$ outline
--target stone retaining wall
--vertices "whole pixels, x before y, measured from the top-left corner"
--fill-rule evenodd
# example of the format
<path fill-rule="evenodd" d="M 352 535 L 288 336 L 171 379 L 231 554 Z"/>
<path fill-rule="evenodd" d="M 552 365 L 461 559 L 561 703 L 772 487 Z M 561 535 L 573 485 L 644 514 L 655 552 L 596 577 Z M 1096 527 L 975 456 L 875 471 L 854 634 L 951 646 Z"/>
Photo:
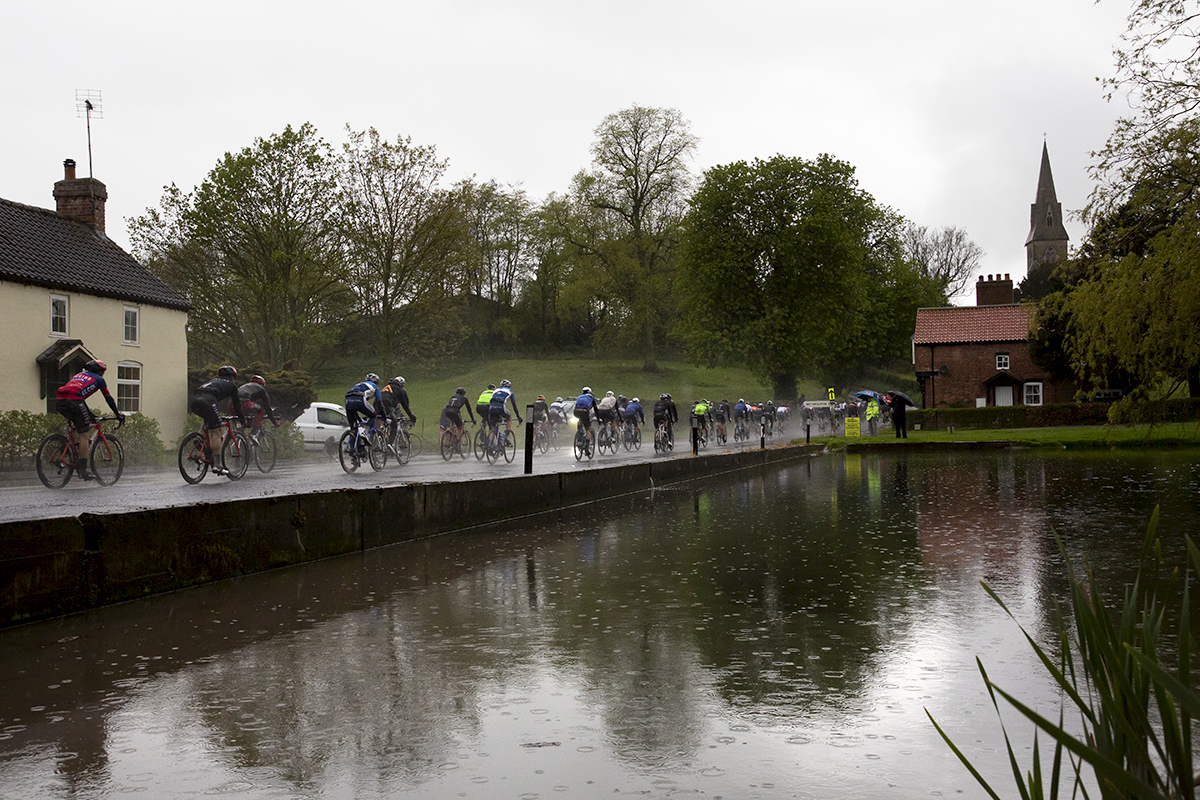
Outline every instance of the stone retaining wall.
<path fill-rule="evenodd" d="M 111 514 L 0 523 L 0 627 L 83 611 L 87 609 L 237 576 L 450 532 L 716 474 L 791 460 L 819 451 L 820 447 L 780 447 L 660 460 L 578 471 L 453 482 L 416 483 L 382 488 L 350 489 Z"/>

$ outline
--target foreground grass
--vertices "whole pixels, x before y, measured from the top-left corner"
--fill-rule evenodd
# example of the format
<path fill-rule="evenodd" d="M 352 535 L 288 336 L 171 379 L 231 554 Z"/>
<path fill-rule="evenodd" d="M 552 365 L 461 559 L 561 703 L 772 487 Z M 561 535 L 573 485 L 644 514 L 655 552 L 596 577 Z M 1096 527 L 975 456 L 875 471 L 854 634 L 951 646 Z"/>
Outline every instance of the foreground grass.
<path fill-rule="evenodd" d="M 957 429 L 952 433 L 944 431 L 910 431 L 908 440 L 895 438 L 891 428 L 882 429 L 879 437 L 858 439 L 839 437 L 813 437 L 813 443 L 824 443 L 831 447 L 843 447 L 848 443 L 888 446 L 904 446 L 906 442 L 984 442 L 1007 441 L 1021 446 L 1072 449 L 1137 447 L 1200 447 L 1200 423 L 1169 423 L 1167 424 L 1115 426 L 1106 425 L 1040 428 L 971 430 Z M 788 433 L 795 436 L 796 430 L 794 426 Z"/>

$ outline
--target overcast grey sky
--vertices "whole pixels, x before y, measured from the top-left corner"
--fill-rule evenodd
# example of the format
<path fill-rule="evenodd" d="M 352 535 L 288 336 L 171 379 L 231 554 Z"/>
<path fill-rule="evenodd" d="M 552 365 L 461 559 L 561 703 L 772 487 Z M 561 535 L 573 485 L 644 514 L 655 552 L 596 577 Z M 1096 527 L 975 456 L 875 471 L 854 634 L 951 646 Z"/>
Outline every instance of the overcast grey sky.
<path fill-rule="evenodd" d="M 1048 142 L 1058 196 L 1067 211 L 1081 208 L 1091 187 L 1085 171 L 1124 105 L 1105 103 L 1096 78 L 1112 75 L 1112 48 L 1124 28 L 1127 0 L 952 0 L 736 2 L 633 0 L 313 2 L 35 2 L 0 0 L 0 198 L 53 208 L 52 186 L 69 156 L 88 174 L 85 121 L 76 117 L 76 89 L 103 91 L 103 118 L 92 124 L 94 175 L 108 185 L 108 233 L 128 248 L 125 220 L 157 204 L 167 183 L 191 190 L 226 152 L 308 120 L 338 148 L 346 126 L 408 136 L 449 160 L 449 181 L 469 176 L 523 186 L 535 201 L 566 189 L 573 174 L 589 165 L 593 130 L 605 115 L 633 104 L 678 108 L 701 140 L 693 170 L 777 154 L 811 158 L 825 151 L 856 166 L 861 187 L 917 224 L 962 227 L 986 252 L 981 272 L 1025 277 L 1024 252 L 1043 139 Z M 1074 248 L 1085 232 L 1078 223 L 1067 224 Z"/>

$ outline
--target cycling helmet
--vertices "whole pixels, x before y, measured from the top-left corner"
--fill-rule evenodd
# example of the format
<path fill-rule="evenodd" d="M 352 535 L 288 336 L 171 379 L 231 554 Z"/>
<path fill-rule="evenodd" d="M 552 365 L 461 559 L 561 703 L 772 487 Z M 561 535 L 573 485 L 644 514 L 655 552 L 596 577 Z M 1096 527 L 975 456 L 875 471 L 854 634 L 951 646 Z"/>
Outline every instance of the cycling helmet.
<path fill-rule="evenodd" d="M 486 388 L 490 390 L 493 390 L 497 387 L 493 384 L 489 383 Z"/>
<path fill-rule="evenodd" d="M 556 399 L 556 402 L 560 402 L 559 403 L 563 402 L 563 398 L 560 396 L 559 395 Z"/>
<path fill-rule="evenodd" d="M 459 386 L 456 390 L 456 395 L 465 395 L 466 393 L 465 387 L 464 387 Z"/>
<path fill-rule="evenodd" d="M 218 372 L 218 376 L 224 378 L 233 378 L 237 376 L 237 370 L 232 366 L 226 365 L 219 368 Z"/>
<path fill-rule="evenodd" d="M 543 403 L 546 399 L 544 395 L 539 395 L 537 398 L 538 401 L 543 401 Z"/>
<path fill-rule="evenodd" d="M 584 394 L 592 394 L 592 391 L 590 387 L 585 386 L 582 390 L 583 395 Z"/>
<path fill-rule="evenodd" d="M 83 370 L 85 371 L 94 373 L 100 375 L 104 374 L 107 368 L 106 364 L 104 362 L 97 360 L 90 360 L 84 365 Z"/>
<path fill-rule="evenodd" d="M 623 394 L 618 396 L 618 400 L 623 401 L 627 400 L 626 396 L 624 396 Z"/>
<path fill-rule="evenodd" d="M 502 388 L 506 388 L 511 387 L 511 384 L 509 380 L 505 379 L 503 379 L 500 385 Z"/>
<path fill-rule="evenodd" d="M 614 397 L 614 393 L 611 391 L 607 391 L 606 393 L 606 397 Z"/>
<path fill-rule="evenodd" d="M 265 385 L 265 379 L 260 375 L 252 375 L 249 380 L 251 383 L 255 383 L 261 385 Z"/>
<path fill-rule="evenodd" d="M 399 386 L 403 387 L 405 384 L 405 380 L 402 376 L 398 376 L 393 379 Z"/>
<path fill-rule="evenodd" d="M 365 378 L 365 381 L 372 383 L 378 384 L 380 379 L 378 375 L 372 372 L 367 374 Z"/>
<path fill-rule="evenodd" d="M 672 397 L 670 393 L 666 393 L 664 398 L 670 400 Z"/>
<path fill-rule="evenodd" d="M 660 400 L 664 400 L 668 398 L 668 394 L 662 393 L 659 398 Z"/>
<path fill-rule="evenodd" d="M 638 397 L 634 397 L 631 402 L 635 403 L 639 403 L 640 402 Z"/>
<path fill-rule="evenodd" d="M 745 402 L 744 398 L 740 398 L 738 402 L 744 404 Z"/>

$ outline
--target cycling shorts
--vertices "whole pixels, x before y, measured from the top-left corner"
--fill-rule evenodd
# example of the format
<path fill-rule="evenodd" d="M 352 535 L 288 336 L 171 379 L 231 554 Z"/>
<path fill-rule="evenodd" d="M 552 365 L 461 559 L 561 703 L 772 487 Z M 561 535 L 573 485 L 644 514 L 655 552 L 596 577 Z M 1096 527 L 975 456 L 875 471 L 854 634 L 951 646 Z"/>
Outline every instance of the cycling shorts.
<path fill-rule="evenodd" d="M 592 409 L 587 407 L 577 407 L 574 410 L 574 415 L 580 422 L 583 427 L 590 427 L 592 418 Z"/>
<path fill-rule="evenodd" d="M 189 407 L 192 413 L 201 418 L 206 428 L 211 429 L 219 428 L 221 424 L 216 395 L 205 393 L 196 393 L 191 399 Z"/>
<path fill-rule="evenodd" d="M 458 427 L 462 427 L 463 423 L 461 417 L 460 410 L 447 407 L 443 410 L 439 424 L 443 428 L 447 428 L 451 425 Z"/>
<path fill-rule="evenodd" d="M 265 417 L 265 411 L 260 404 L 252 400 L 242 401 L 241 405 L 243 414 L 253 427 L 261 426 Z"/>
<path fill-rule="evenodd" d="M 95 417 L 84 400 L 57 399 L 56 404 L 56 410 L 74 426 L 75 431 L 82 434 L 87 432 Z"/>
<path fill-rule="evenodd" d="M 476 404 L 476 413 L 482 422 L 490 419 L 490 404 L 484 403 Z"/>
<path fill-rule="evenodd" d="M 510 412 L 508 412 L 505 406 L 499 405 L 491 405 L 489 408 L 490 417 L 492 424 L 497 425 L 501 422 L 508 420 L 511 416 Z"/>
<path fill-rule="evenodd" d="M 596 410 L 596 416 L 599 421 L 604 422 L 615 421 L 616 417 L 616 409 L 607 410 L 598 408 Z"/>

